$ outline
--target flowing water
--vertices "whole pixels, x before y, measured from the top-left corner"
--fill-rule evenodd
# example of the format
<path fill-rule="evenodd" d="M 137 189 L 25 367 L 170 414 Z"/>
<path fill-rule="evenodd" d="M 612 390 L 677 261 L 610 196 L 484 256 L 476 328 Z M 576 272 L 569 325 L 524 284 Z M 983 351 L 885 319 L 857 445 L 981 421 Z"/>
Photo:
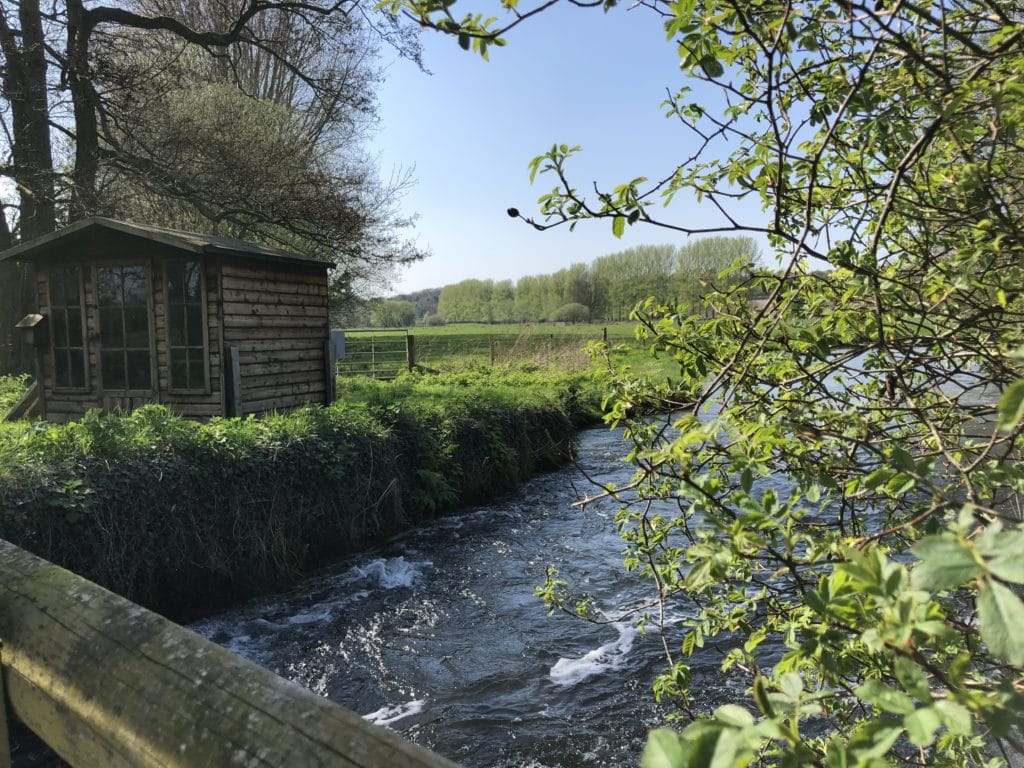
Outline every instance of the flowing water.
<path fill-rule="evenodd" d="M 626 483 L 632 471 L 622 458 L 627 449 L 620 432 L 595 429 L 582 433 L 578 448 L 578 466 L 538 476 L 517 493 L 491 505 L 444 518 L 339 563 L 288 592 L 200 622 L 192 628 L 244 656 L 466 766 L 587 766 L 636 764 L 647 730 L 663 722 L 665 711 L 654 702 L 650 685 L 666 661 L 657 633 L 641 634 L 629 621 L 598 626 L 559 614 L 550 616 L 533 591 L 551 564 L 575 587 L 593 596 L 598 607 L 637 606 L 648 594 L 647 583 L 623 571 L 620 541 L 614 529 L 615 504 L 599 503 L 581 511 L 572 502 L 594 490 L 582 472 L 602 482 Z M 737 698 L 745 685 L 720 674 L 716 655 L 691 659 L 703 709 Z"/>

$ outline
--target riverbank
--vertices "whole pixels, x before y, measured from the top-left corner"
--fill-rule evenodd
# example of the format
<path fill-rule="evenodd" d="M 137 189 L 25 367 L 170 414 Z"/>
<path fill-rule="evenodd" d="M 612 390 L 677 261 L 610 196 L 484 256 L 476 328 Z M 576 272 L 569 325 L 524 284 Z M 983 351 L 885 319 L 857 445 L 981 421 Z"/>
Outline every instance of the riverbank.
<path fill-rule="evenodd" d="M 0 536 L 179 621 L 292 582 L 317 565 L 427 519 L 510 491 L 537 472 L 567 461 L 575 429 L 599 421 L 602 386 L 590 374 L 533 368 L 481 369 L 429 377 L 412 376 L 391 383 L 343 380 L 338 402 L 327 408 L 314 406 L 257 420 L 216 419 L 205 425 L 182 420 L 160 406 L 147 406 L 127 416 L 89 414 L 82 422 L 67 425 L 21 422 L 0 428 Z"/>

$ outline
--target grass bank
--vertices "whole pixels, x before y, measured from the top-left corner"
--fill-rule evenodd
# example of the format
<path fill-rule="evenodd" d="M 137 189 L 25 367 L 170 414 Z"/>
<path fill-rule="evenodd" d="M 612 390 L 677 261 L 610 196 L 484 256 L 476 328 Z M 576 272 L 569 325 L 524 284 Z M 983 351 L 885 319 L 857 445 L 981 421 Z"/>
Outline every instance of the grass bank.
<path fill-rule="evenodd" d="M 251 594 L 281 586 L 321 562 L 424 519 L 510 491 L 534 473 L 565 461 L 575 428 L 598 419 L 601 387 L 589 374 L 525 369 L 471 369 L 441 376 L 410 376 L 388 383 L 359 379 L 342 380 L 339 401 L 329 408 L 309 406 L 292 413 L 256 419 L 216 419 L 207 424 L 185 421 L 159 406 L 147 406 L 127 416 L 90 414 L 81 422 L 66 425 L 20 422 L 0 426 L 0 536 L 174 618 L 185 619 Z"/>

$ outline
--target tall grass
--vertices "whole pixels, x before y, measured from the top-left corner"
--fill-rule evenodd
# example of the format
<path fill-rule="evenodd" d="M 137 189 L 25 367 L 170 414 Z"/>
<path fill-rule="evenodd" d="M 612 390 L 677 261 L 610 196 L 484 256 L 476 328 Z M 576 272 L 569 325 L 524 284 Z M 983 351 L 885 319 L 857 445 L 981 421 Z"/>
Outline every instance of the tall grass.
<path fill-rule="evenodd" d="M 26 392 L 30 384 L 30 377 L 26 374 L 17 376 L 0 376 L 0 420 L 4 417 L 17 403 Z"/>

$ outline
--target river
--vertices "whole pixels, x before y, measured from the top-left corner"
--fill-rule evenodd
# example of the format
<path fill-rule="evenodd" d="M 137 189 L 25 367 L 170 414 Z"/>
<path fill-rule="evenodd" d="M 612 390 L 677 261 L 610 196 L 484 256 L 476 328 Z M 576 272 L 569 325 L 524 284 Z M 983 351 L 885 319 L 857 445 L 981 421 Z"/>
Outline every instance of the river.
<path fill-rule="evenodd" d="M 376 549 L 342 560 L 288 591 L 199 622 L 192 629 L 370 719 L 467 766 L 613 766 L 637 764 L 647 730 L 664 722 L 666 708 L 655 704 L 650 685 L 666 661 L 659 637 L 640 633 L 630 622 L 596 625 L 558 614 L 549 616 L 532 589 L 544 581 L 547 565 L 554 565 L 570 583 L 594 596 L 598 607 L 635 606 L 647 595 L 647 583 L 623 571 L 620 541 L 614 529 L 615 504 L 598 503 L 583 511 L 573 506 L 579 495 L 594 492 L 583 472 L 603 482 L 626 483 L 632 470 L 622 459 L 628 448 L 620 432 L 599 428 L 581 433 L 576 466 L 537 476 L 518 492 L 487 506 L 446 517 L 392 539 Z M 692 659 L 702 710 L 739 697 L 745 683 L 721 675 L 715 654 Z"/>

